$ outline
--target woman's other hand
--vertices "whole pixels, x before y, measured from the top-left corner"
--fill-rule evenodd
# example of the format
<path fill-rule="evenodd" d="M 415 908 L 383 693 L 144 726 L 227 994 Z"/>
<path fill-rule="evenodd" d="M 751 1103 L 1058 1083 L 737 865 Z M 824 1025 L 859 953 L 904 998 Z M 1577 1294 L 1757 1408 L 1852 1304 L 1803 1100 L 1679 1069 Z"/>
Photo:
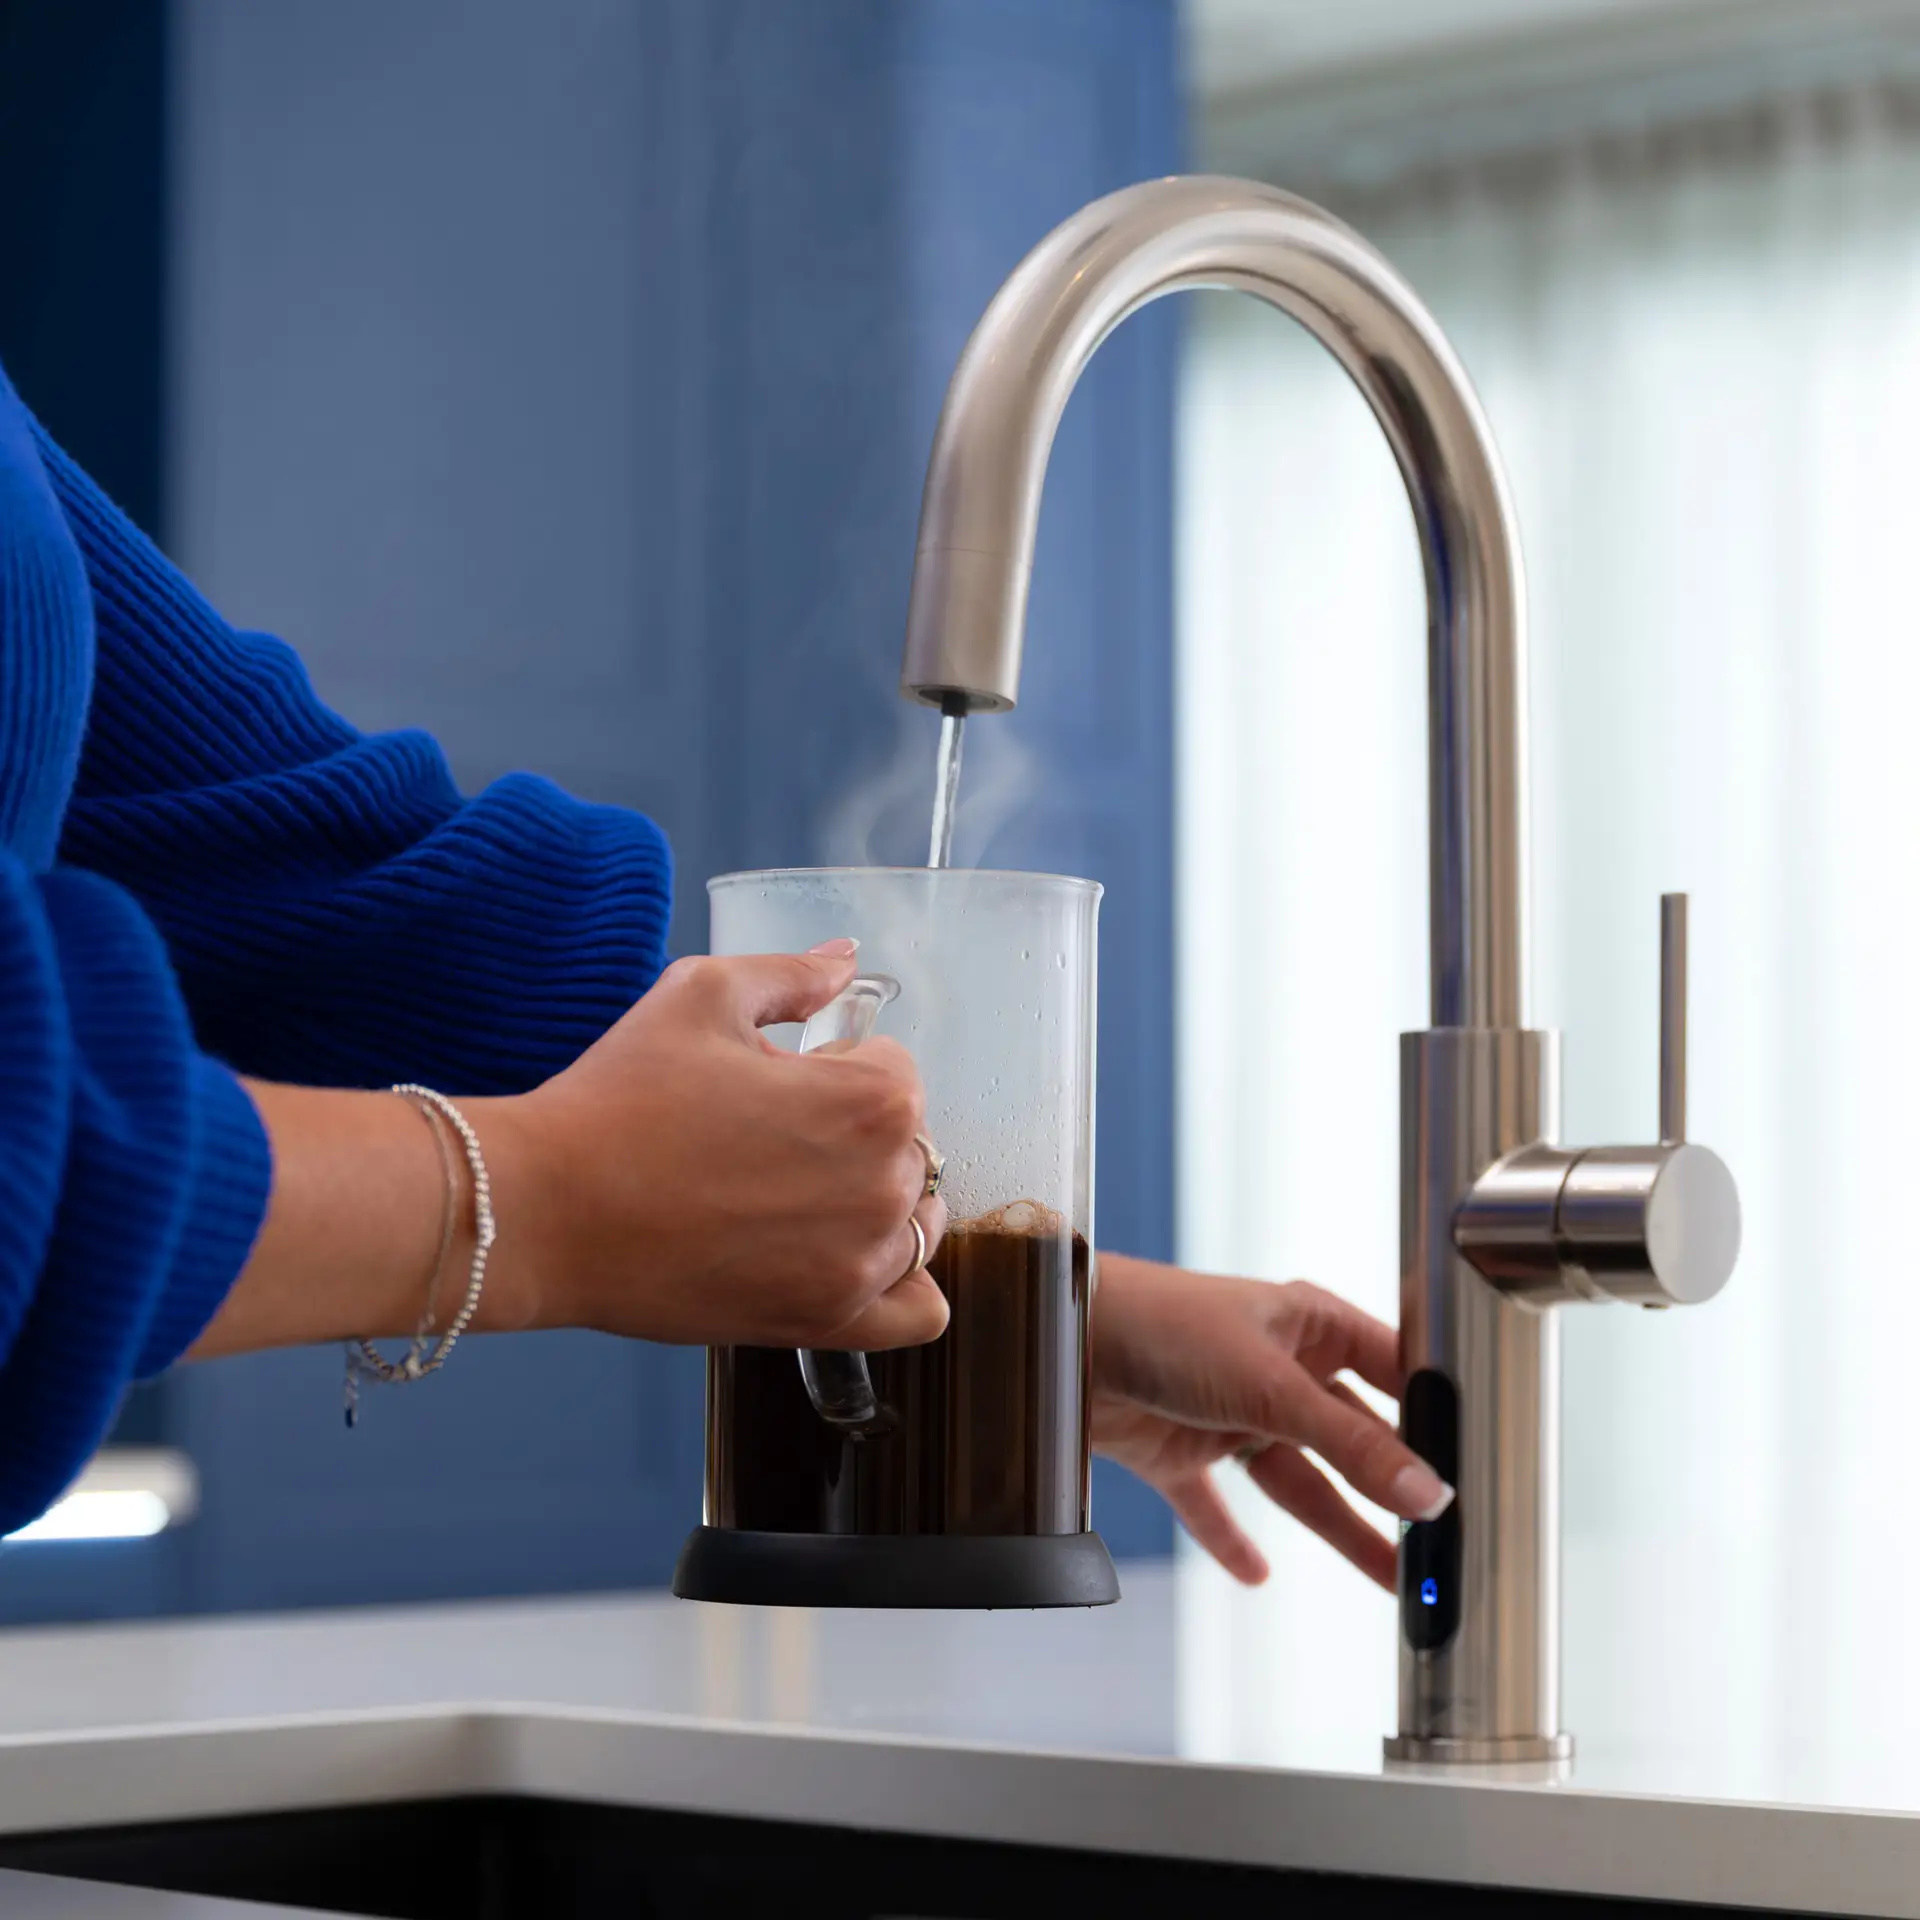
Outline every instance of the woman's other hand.
<path fill-rule="evenodd" d="M 1451 1490 L 1339 1375 L 1348 1371 L 1380 1391 L 1397 1397 L 1401 1383 L 1394 1330 L 1321 1288 L 1300 1281 L 1279 1285 L 1198 1273 L 1103 1253 L 1093 1321 L 1094 1446 L 1161 1492 L 1197 1541 L 1240 1581 L 1255 1585 L 1267 1577 L 1267 1561 L 1232 1515 L 1211 1473 L 1219 1462 L 1239 1457 L 1255 1485 L 1386 1589 L 1395 1585 L 1396 1548 L 1310 1459 L 1309 1449 L 1370 1502 L 1403 1519 L 1433 1518 L 1451 1500 Z"/>
<path fill-rule="evenodd" d="M 924 1092 L 910 1055 L 883 1037 L 844 1051 L 797 1055 L 774 1048 L 761 1028 L 805 1019 L 846 987 L 855 973 L 853 942 L 836 941 L 808 955 L 683 959 L 575 1065 L 524 1097 L 468 1103 L 492 1163 L 500 1235 L 495 1263 L 528 1293 L 529 1324 L 577 1325 L 670 1342 L 882 1349 L 936 1338 L 947 1322 L 946 1300 L 924 1270 L 908 1271 L 918 1249 L 908 1216 L 916 1216 L 931 1249 L 945 1227 L 944 1203 L 924 1195 Z"/>

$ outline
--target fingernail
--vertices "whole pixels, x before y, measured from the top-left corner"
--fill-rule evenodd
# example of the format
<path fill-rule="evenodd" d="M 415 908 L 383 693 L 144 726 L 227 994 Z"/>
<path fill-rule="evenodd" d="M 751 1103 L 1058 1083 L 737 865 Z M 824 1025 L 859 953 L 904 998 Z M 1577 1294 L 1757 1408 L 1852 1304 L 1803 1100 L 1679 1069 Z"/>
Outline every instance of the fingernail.
<path fill-rule="evenodd" d="M 810 956 L 838 959 L 852 957 L 857 951 L 860 943 L 856 938 L 843 937 L 826 941 L 809 949 Z"/>
<path fill-rule="evenodd" d="M 1427 1466 L 1416 1464 L 1405 1467 L 1395 1476 L 1390 1489 L 1393 1510 L 1401 1515 L 1424 1521 L 1432 1521 L 1444 1513 L 1455 1497 L 1455 1490 Z"/>

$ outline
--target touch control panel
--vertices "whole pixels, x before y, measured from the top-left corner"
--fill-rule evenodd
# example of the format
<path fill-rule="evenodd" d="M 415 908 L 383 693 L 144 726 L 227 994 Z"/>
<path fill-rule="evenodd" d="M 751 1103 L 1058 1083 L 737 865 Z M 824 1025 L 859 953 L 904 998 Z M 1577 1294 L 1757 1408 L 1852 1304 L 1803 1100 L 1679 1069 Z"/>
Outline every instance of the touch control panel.
<path fill-rule="evenodd" d="M 1399 1555 L 1400 1595 L 1406 1641 L 1415 1650 L 1424 1651 L 1442 1648 L 1458 1629 L 1460 1612 L 1461 1514 L 1458 1496 L 1436 1521 L 1408 1523 L 1403 1531 Z M 1423 1368 L 1410 1376 L 1402 1403 L 1404 1440 L 1451 1485 L 1458 1486 L 1459 1398 L 1452 1380 L 1437 1370 Z"/>

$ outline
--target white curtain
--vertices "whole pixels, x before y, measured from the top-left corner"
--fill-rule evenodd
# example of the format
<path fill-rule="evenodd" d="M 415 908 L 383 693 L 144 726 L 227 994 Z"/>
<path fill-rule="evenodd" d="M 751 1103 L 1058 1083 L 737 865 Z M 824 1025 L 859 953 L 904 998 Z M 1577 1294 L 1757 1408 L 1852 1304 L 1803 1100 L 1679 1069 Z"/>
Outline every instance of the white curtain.
<path fill-rule="evenodd" d="M 1727 1157 L 1743 1190 L 1746 1250 L 1723 1298 L 1692 1313 L 1569 1312 L 1565 1374 L 1567 1716 L 1595 1767 L 1641 1743 L 1673 1756 L 1737 1748 L 1744 1769 L 1715 1788 L 1881 1792 L 1920 1700 L 1920 1551 L 1910 1494 L 1920 1350 L 1920 1025 L 1911 984 L 1920 937 L 1920 134 L 1910 102 L 1877 93 L 1408 185 L 1348 212 L 1426 296 L 1476 379 L 1512 476 L 1531 582 L 1534 1022 L 1565 1030 L 1565 1137 L 1578 1143 L 1653 1137 L 1658 892 L 1693 892 L 1692 1131 Z M 1188 1260 L 1278 1278 L 1306 1272 L 1394 1316 L 1396 1032 L 1426 1024 L 1423 614 L 1412 526 L 1390 457 L 1362 402 L 1316 346 L 1255 302 L 1212 295 L 1192 322 L 1183 409 L 1180 717 L 1183 1235 Z M 1276 1557 L 1272 1587 L 1245 1597 L 1189 1558 L 1183 1570 L 1183 1739 L 1195 1753 L 1372 1765 L 1393 1714 L 1392 1609 L 1318 1546 L 1263 1516 L 1238 1493 Z"/>

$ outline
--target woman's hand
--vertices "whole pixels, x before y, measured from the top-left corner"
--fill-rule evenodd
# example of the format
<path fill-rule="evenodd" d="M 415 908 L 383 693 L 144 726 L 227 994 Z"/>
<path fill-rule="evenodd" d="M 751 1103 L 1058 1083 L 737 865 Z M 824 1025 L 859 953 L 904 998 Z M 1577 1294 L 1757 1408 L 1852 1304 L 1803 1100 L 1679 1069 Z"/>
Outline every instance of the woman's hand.
<path fill-rule="evenodd" d="M 854 977 L 853 942 L 840 940 L 809 955 L 682 961 L 574 1066 L 525 1096 L 460 1100 L 488 1159 L 498 1232 L 474 1331 L 573 1325 L 672 1342 L 882 1348 L 934 1339 L 946 1327 L 947 1303 L 925 1271 L 906 1271 L 918 1250 L 911 1215 L 933 1248 L 946 1224 L 943 1202 L 925 1197 L 921 1086 L 910 1056 L 887 1039 L 802 1057 L 773 1048 L 759 1028 L 807 1018 Z M 473 1242 L 471 1206 L 463 1203 L 453 1244 L 439 1257 L 447 1179 L 433 1131 L 412 1102 L 384 1093 L 247 1083 L 271 1138 L 275 1174 L 266 1219 L 245 1270 L 193 1350 L 198 1357 L 347 1337 L 413 1334 L 438 1257 L 440 1326 L 458 1303 Z"/>
<path fill-rule="evenodd" d="M 1397 1396 L 1401 1383 L 1394 1330 L 1339 1298 L 1304 1281 L 1278 1285 L 1197 1273 L 1102 1253 L 1092 1330 L 1095 1446 L 1161 1492 L 1197 1541 L 1240 1581 L 1257 1585 L 1269 1572 L 1265 1558 L 1232 1516 L 1210 1470 L 1221 1461 L 1240 1456 L 1256 1486 L 1389 1591 L 1395 1582 L 1396 1550 L 1306 1455 L 1310 1449 L 1366 1498 L 1402 1519 L 1431 1518 L 1443 1511 L 1453 1492 L 1338 1375 L 1349 1371 L 1380 1391 Z"/>
<path fill-rule="evenodd" d="M 945 1227 L 944 1203 L 925 1196 L 924 1095 L 911 1056 L 886 1038 L 802 1056 L 774 1048 L 760 1028 L 805 1019 L 846 986 L 855 974 L 853 942 L 835 941 L 809 955 L 682 960 L 576 1064 L 526 1096 L 471 1105 L 494 1170 L 500 1258 L 531 1268 L 539 1323 L 582 1326 L 668 1342 L 880 1349 L 926 1341 L 945 1329 L 947 1303 L 924 1270 L 908 1271 L 918 1249 L 908 1216 L 916 1215 L 931 1249 Z"/>

